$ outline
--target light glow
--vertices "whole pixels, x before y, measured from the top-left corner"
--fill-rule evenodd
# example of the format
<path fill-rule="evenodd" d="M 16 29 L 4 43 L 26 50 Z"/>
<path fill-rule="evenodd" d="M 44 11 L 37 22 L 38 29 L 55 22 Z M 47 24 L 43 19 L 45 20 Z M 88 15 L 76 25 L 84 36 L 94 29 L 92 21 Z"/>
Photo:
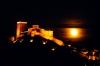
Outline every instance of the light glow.
<path fill-rule="evenodd" d="M 19 41 L 21 42 L 20 43 L 24 41 L 24 39 L 23 39 Z"/>
<path fill-rule="evenodd" d="M 71 29 L 71 35 L 73 36 L 77 36 L 78 32 L 78 30 L 76 29 Z"/>
<path fill-rule="evenodd" d="M 69 47 L 71 47 L 70 43 L 68 46 Z"/>
<path fill-rule="evenodd" d="M 52 52 L 53 51 L 56 49 L 52 48 Z"/>
<path fill-rule="evenodd" d="M 33 42 L 32 38 L 30 41 L 31 42 Z"/>
<path fill-rule="evenodd" d="M 44 46 L 47 42 L 48 41 L 43 41 Z"/>

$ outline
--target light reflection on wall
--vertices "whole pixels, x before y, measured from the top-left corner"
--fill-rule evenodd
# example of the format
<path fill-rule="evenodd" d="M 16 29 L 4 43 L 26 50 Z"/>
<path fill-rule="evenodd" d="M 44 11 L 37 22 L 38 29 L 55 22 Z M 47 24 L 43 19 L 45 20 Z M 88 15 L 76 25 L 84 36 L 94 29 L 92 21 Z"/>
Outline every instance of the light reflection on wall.
<path fill-rule="evenodd" d="M 19 21 L 18 23 L 17 21 L 17 25 L 16 34 L 16 38 L 18 38 L 18 36 L 19 36 L 21 32 L 25 30 L 27 26 L 27 22 L 25 22 Z"/>

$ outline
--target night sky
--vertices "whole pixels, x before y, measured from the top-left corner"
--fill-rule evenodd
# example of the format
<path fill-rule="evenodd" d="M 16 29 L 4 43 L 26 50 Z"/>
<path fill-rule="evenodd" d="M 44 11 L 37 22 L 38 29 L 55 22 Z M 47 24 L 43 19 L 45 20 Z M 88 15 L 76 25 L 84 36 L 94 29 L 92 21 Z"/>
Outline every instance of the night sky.
<path fill-rule="evenodd" d="M 99 38 L 96 34 L 100 34 L 98 33 L 99 31 L 96 32 L 95 30 L 99 30 L 99 26 L 100 14 L 100 9 L 99 0 L 98 1 L 94 0 L 96 1 L 92 1 L 90 0 L 86 1 L 66 0 L 67 1 L 63 0 L 58 0 L 60 1 L 56 0 L 26 0 L 28 1 L 24 0 L 22 1 L 6 0 L 2 0 L 0 3 L 1 5 L 1 9 L 0 7 L 1 13 L 0 11 L 1 15 L 1 21 L 2 25 L 1 23 L 2 28 L 6 33 L 9 29 L 9 32 L 14 31 L 15 27 L 17 21 L 27 21 L 29 26 L 33 24 L 39 24 L 40 26 L 51 27 L 51 26 L 54 27 L 67 27 L 65 23 L 63 23 L 64 20 L 69 19 L 80 19 L 84 21 L 86 23 L 82 26 L 79 27 L 81 27 L 90 28 L 94 30 L 95 31 L 91 31 L 94 32 L 96 36 Z"/>

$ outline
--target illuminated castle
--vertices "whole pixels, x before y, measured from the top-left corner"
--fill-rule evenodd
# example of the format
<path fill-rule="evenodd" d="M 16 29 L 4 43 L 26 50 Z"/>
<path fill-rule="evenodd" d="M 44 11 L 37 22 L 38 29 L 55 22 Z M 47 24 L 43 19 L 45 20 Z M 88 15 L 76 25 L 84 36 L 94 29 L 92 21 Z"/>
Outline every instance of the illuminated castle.
<path fill-rule="evenodd" d="M 16 37 L 17 39 L 21 32 L 22 32 L 26 29 L 27 25 L 27 22 L 24 22 L 20 21 L 22 22 L 17 22 L 17 26 L 16 33 Z"/>
<path fill-rule="evenodd" d="M 27 27 L 27 22 L 25 22 L 19 21 L 21 22 L 17 22 L 16 36 L 16 40 L 14 41 L 16 41 L 18 37 L 21 37 L 23 33 L 31 34 L 31 37 L 34 37 L 34 35 L 38 35 L 46 39 L 54 41 L 55 43 L 61 46 L 64 46 L 64 43 L 60 40 L 53 37 L 53 31 L 51 30 L 46 30 L 38 27 L 40 26 L 38 25 L 32 25 L 32 28 L 28 28 L 28 30 L 26 32 L 25 30 Z"/>

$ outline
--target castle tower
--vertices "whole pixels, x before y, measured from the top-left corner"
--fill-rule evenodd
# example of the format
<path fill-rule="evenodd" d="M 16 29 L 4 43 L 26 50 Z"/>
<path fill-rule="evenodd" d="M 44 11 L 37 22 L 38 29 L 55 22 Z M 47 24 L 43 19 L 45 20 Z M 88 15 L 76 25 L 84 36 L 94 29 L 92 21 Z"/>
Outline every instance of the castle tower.
<path fill-rule="evenodd" d="M 32 28 L 35 29 L 39 29 L 39 25 L 32 25 Z"/>
<path fill-rule="evenodd" d="M 18 22 L 17 23 L 16 35 L 16 38 L 18 38 L 18 37 L 22 31 L 24 31 L 27 27 L 27 22 L 25 22 L 20 21 Z"/>

